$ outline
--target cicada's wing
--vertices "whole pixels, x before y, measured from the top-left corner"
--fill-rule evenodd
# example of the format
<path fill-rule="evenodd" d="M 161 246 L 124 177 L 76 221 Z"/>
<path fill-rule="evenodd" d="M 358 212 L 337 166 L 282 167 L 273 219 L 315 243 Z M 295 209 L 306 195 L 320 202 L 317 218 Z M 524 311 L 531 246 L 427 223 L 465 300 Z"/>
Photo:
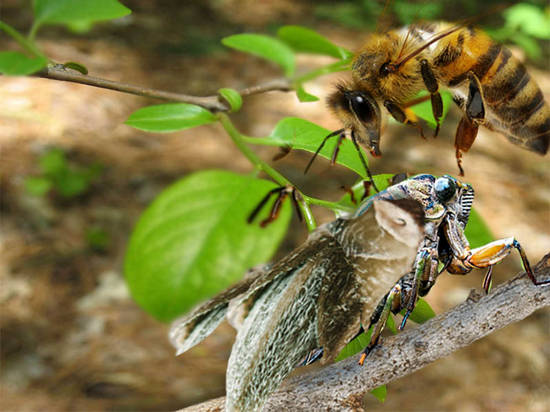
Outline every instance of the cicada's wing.
<path fill-rule="evenodd" d="M 225 317 L 228 311 L 228 307 L 231 300 L 246 294 L 249 291 L 252 284 L 260 284 L 263 278 L 268 271 L 263 268 L 257 268 L 250 271 L 241 282 L 238 283 L 207 301 L 197 307 L 188 314 L 178 319 L 173 322 L 169 334 L 170 340 L 179 355 L 199 343 L 212 333 Z"/>
<path fill-rule="evenodd" d="M 304 247 L 298 249 L 299 254 L 294 253 L 293 268 L 289 272 L 286 258 L 274 266 L 273 273 L 283 270 L 285 276 L 277 276 L 255 295 L 247 316 L 238 332 L 229 360 L 226 378 L 226 410 L 231 411 L 254 411 L 260 409 L 265 399 L 269 395 L 308 352 L 318 346 L 316 318 L 318 297 L 326 272 L 337 266 L 334 260 L 342 257 L 337 241 L 322 227 L 315 231 L 316 237 L 313 243 L 309 238 Z M 339 269 L 347 271 L 352 269 L 342 261 Z M 323 231 L 323 236 L 317 236 Z"/>
<path fill-rule="evenodd" d="M 387 202 L 381 201 L 358 218 L 337 221 L 316 230 L 305 244 L 273 267 L 270 275 L 273 279 L 249 296 L 248 314 L 240 328 L 229 360 L 226 379 L 226 407 L 228 411 L 248 411 L 259 410 L 266 398 L 301 360 L 313 349 L 326 345 L 330 359 L 335 357 L 335 352 L 349 341 L 358 330 L 364 313 L 368 311 L 372 312 L 378 302 L 411 266 L 420 240 L 423 235 L 422 228 L 411 214 Z M 391 272 L 390 279 L 379 279 L 379 272 L 385 277 L 390 269 L 379 269 L 384 265 L 389 265 L 396 273 Z M 373 292 L 376 296 L 364 296 Z"/>
<path fill-rule="evenodd" d="M 367 212 L 358 217 L 342 222 L 342 228 L 335 235 L 342 247 L 346 262 L 353 267 L 351 271 L 334 270 L 326 273 L 326 278 L 319 298 L 318 313 L 318 322 L 319 346 L 323 348 L 322 363 L 333 361 L 348 342 L 355 337 L 361 326 L 368 327 L 371 316 L 382 298 L 412 266 L 420 243 L 424 235 L 424 216 L 421 205 L 417 202 L 405 200 L 394 201 L 376 200 Z"/>

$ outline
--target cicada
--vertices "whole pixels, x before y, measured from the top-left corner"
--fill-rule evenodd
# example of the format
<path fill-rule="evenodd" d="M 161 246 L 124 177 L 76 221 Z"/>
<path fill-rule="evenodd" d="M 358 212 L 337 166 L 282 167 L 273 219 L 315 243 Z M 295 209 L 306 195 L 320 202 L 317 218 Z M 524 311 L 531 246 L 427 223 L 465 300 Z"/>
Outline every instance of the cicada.
<path fill-rule="evenodd" d="M 517 241 L 512 238 L 500 240 L 472 250 L 464 234 L 474 195 L 472 187 L 449 176 L 418 175 L 394 185 L 365 200 L 353 215 L 337 219 L 316 229 L 302 245 L 277 263 L 251 271 L 242 281 L 194 309 L 191 313 L 176 321 L 171 328 L 170 338 L 179 355 L 201 341 L 213 331 L 226 316 L 238 332 L 229 359 L 226 378 L 226 408 L 230 411 L 259 410 L 267 397 L 298 364 L 308 364 L 318 359 L 325 363 L 333 361 L 344 346 L 363 330 L 373 327 L 370 343 L 363 352 L 361 363 L 377 343 L 390 312 L 406 311 L 402 324 L 402 328 L 420 296 L 427 293 L 440 273 L 439 264 L 450 273 L 465 274 L 475 267 L 491 267 L 509 254 L 513 247 L 519 250 L 526 270 L 533 282 L 537 284 L 524 253 Z"/>

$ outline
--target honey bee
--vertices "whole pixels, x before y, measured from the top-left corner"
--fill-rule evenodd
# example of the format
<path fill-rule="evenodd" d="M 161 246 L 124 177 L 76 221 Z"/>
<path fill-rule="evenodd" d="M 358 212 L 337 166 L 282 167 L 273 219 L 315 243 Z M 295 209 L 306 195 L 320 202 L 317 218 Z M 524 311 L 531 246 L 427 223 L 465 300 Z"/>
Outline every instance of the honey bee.
<path fill-rule="evenodd" d="M 329 106 L 345 127 L 328 136 L 349 134 L 353 142 L 369 149 L 372 155 L 380 156 L 380 134 L 384 109 L 398 122 L 412 125 L 420 129 L 417 118 L 410 108 L 418 99 L 412 100 L 422 90 L 427 89 L 437 127 L 434 134 L 437 135 L 443 110 L 442 100 L 439 91 L 440 86 L 447 88 L 453 93 L 453 99 L 463 112 L 455 137 L 456 158 L 460 174 L 464 175 L 461 163 L 462 153 L 467 152 L 475 140 L 480 125 L 504 135 L 514 144 L 542 155 L 547 154 L 550 138 L 550 107 L 545 101 L 541 91 L 524 66 L 508 49 L 496 43 L 484 32 L 471 26 L 455 25 L 445 22 L 428 22 L 408 26 L 395 30 L 372 34 L 352 60 L 352 83 L 341 83 L 328 99 Z"/>

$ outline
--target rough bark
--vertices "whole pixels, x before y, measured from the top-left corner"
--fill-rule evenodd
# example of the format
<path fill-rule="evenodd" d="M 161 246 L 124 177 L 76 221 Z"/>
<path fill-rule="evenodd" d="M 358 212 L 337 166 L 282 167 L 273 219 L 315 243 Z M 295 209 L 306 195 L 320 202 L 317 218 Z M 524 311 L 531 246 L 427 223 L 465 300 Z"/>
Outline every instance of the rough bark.
<path fill-rule="evenodd" d="M 501 328 L 525 318 L 538 309 L 550 306 L 550 284 L 536 286 L 527 277 L 524 272 L 511 280 L 495 288 L 486 296 L 473 291 L 465 302 L 417 327 L 386 339 L 370 354 L 362 367 L 358 365 L 358 355 L 332 365 L 288 379 L 266 402 L 265 410 L 272 411 L 284 410 L 307 411 L 318 409 L 329 410 L 362 410 L 362 399 L 366 392 L 401 377 L 408 375 L 425 366 Z M 186 411 L 214 411 L 223 410 L 225 398 L 221 397 L 186 409 Z M 533 268 L 538 281 L 550 278 L 550 252 Z"/>

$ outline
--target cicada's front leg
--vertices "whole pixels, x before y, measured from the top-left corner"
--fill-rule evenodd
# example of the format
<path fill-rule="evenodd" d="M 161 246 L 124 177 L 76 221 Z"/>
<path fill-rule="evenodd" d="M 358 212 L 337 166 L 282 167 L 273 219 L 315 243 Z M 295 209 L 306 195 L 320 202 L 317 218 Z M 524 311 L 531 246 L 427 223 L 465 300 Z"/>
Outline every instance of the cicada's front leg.
<path fill-rule="evenodd" d="M 497 240 L 475 249 L 471 249 L 463 231 L 462 227 L 453 220 L 448 220 L 445 225 L 445 235 L 454 254 L 454 257 L 447 267 L 448 272 L 454 274 L 466 274 L 475 268 L 489 268 L 483 282 L 483 287 L 487 293 L 491 284 L 492 270 L 492 266 L 498 263 L 508 256 L 513 249 L 518 250 L 526 273 L 534 285 L 550 284 L 550 279 L 539 281 L 535 278 L 525 252 L 518 241 L 513 237 Z"/>

